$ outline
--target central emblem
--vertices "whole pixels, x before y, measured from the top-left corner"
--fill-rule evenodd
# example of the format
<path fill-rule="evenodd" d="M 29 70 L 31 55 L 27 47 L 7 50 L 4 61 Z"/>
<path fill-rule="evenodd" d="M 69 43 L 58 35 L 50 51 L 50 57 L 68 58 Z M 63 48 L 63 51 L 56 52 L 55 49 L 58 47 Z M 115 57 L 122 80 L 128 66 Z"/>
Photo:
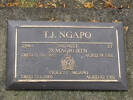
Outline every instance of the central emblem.
<path fill-rule="evenodd" d="M 61 62 L 62 68 L 62 70 L 74 70 L 75 66 L 75 61 L 73 57 L 70 56 L 72 55 L 67 54 L 62 58 Z"/>

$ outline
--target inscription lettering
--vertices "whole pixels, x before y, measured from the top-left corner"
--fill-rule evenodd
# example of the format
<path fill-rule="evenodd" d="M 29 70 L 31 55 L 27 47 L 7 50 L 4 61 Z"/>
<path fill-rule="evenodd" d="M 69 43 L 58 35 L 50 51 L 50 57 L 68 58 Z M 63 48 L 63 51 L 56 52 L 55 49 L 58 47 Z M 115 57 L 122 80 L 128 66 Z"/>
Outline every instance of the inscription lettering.
<path fill-rule="evenodd" d="M 57 38 L 62 38 L 73 39 L 77 39 L 75 38 L 79 39 L 86 38 L 87 39 L 91 39 L 92 35 L 91 32 L 71 32 L 73 31 L 64 32 L 66 31 L 62 32 L 58 32 L 56 36 L 54 32 L 44 31 L 43 32 L 43 36 L 44 38 L 53 39 L 59 37 Z"/>

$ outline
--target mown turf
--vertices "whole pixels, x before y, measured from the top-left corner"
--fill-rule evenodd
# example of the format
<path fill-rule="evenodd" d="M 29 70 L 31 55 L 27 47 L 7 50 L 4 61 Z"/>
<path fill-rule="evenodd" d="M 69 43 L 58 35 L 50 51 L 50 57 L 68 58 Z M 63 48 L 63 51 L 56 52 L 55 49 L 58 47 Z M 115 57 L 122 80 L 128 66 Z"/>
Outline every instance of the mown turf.
<path fill-rule="evenodd" d="M 1 0 L 0 3 L 0 7 L 15 7 L 13 6 L 22 7 L 27 7 L 42 8 L 94 8 L 98 9 L 111 8 L 120 8 L 118 9 L 125 8 L 133 8 L 133 0 Z"/>
<path fill-rule="evenodd" d="M 17 8 L 12 7 L 8 8 L 1 8 L 0 11 L 0 100 L 133 100 L 133 19 L 133 9 L 116 9 L 112 8 L 108 9 L 104 9 L 98 10 L 94 8 L 90 9 L 65 9 L 50 9 L 38 8 L 40 9 L 32 8 Z M 126 59 L 126 66 L 128 85 L 128 91 L 60 91 L 55 91 L 57 90 L 51 91 L 44 90 L 36 91 L 31 90 L 15 91 L 7 91 L 5 88 L 5 80 L 6 74 L 5 76 L 6 70 L 6 53 L 7 49 L 6 45 L 7 41 L 7 22 L 9 19 L 12 20 L 33 20 L 54 21 L 71 21 L 78 22 L 76 21 L 88 22 L 92 21 L 105 22 L 111 22 L 115 21 L 115 22 L 119 21 L 123 22 L 124 28 L 125 43 Z"/>
<path fill-rule="evenodd" d="M 133 0 L 0 0 L 0 54 L 0 100 L 133 100 Z M 8 91 L 5 89 L 6 71 L 6 56 L 7 46 L 6 48 L 7 40 L 7 21 L 9 20 L 33 20 L 54 21 L 71 21 L 78 22 L 76 21 L 89 22 L 115 22 L 119 21 L 123 22 L 124 28 L 125 41 L 126 61 L 126 66 L 128 85 L 128 91 L 60 91 L 55 91 L 57 90 L 51 91 L 46 91 L 48 90 L 42 91 L 31 91 L 33 90 L 25 91 Z M 52 8 L 62 8 L 60 9 L 50 9 Z M 83 8 L 81 9 L 74 9 L 76 8 Z M 49 9 L 44 9 L 46 8 L 51 8 Z"/>

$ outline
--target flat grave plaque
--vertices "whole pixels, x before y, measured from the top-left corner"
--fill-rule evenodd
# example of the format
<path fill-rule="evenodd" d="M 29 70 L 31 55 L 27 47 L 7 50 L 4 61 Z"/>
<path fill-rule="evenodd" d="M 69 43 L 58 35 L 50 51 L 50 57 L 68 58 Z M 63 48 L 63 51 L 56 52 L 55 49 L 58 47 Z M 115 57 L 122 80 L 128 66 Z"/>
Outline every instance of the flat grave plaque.
<path fill-rule="evenodd" d="M 58 22 L 36 21 L 15 21 L 11 20 L 13 21 L 8 21 L 8 45 L 7 52 L 8 50 L 7 59 L 7 89 L 63 89 L 96 90 L 127 90 L 127 85 L 125 71 L 125 63 L 124 46 L 123 31 L 123 27 L 121 23 L 95 23 L 73 22 Z"/>

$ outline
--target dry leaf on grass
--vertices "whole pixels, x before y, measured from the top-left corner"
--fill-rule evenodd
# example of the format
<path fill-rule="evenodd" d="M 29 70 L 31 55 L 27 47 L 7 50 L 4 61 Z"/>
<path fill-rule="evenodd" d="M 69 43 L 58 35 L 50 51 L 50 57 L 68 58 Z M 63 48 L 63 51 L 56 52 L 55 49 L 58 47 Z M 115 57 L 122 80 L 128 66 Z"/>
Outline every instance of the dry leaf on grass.
<path fill-rule="evenodd" d="M 87 8 L 93 8 L 94 6 L 93 2 L 86 2 L 85 4 L 84 2 L 84 7 Z"/>

